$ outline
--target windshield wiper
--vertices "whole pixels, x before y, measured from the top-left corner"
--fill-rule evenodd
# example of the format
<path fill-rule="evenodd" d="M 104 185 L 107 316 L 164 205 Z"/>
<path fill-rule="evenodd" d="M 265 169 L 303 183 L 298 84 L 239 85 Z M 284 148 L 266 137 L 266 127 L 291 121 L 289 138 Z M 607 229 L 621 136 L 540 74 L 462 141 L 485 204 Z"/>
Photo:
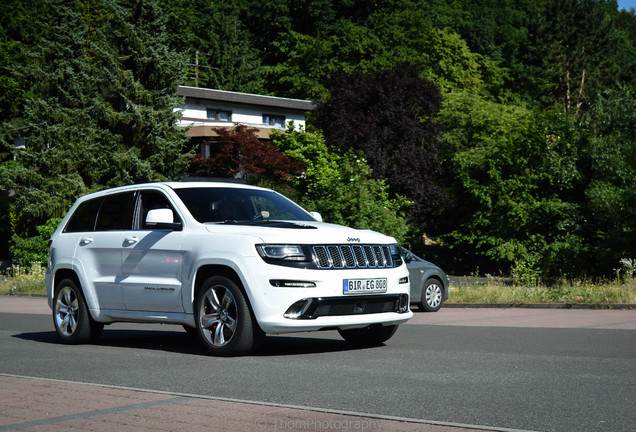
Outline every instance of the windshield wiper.
<path fill-rule="evenodd" d="M 316 227 L 314 226 L 303 224 L 302 221 L 294 221 L 272 220 L 263 220 L 259 221 L 255 221 L 249 224 L 250 225 L 264 226 L 268 226 L 276 228 L 288 228 L 309 229 L 316 229 Z"/>
<path fill-rule="evenodd" d="M 261 220 L 253 221 L 243 220 L 239 221 L 235 220 L 222 220 L 224 221 L 206 222 L 212 224 L 229 224 L 234 225 L 257 226 L 267 226 L 275 228 L 284 228 L 307 229 L 317 229 L 317 227 L 310 225 L 305 224 L 300 221 L 296 222 L 292 221 L 274 220 Z"/>

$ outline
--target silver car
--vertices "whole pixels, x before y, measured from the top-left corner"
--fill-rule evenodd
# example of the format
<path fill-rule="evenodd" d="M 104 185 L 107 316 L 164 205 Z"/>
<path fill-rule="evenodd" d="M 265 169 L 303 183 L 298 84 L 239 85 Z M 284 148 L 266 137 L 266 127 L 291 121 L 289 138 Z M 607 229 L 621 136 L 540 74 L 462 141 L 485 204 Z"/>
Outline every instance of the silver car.
<path fill-rule="evenodd" d="M 410 286 L 411 292 L 410 303 L 418 306 L 420 310 L 428 312 L 437 312 L 442 306 L 444 301 L 448 299 L 448 279 L 444 271 L 434 264 L 421 258 L 404 248 L 402 248 L 402 254 L 409 272 Z"/>

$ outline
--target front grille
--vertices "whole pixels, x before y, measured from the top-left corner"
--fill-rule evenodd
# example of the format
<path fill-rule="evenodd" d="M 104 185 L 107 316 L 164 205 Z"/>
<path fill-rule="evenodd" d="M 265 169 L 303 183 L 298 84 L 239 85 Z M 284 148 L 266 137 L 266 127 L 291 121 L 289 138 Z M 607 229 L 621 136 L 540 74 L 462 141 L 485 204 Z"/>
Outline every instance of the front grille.
<path fill-rule="evenodd" d="M 393 295 L 371 296 L 367 296 L 322 298 L 305 299 L 297 302 L 289 308 L 285 315 L 287 318 L 298 319 L 315 319 L 319 317 L 356 315 L 371 314 L 391 312 L 402 313 L 408 311 L 408 295 L 404 294 L 391 294 Z"/>
<path fill-rule="evenodd" d="M 398 299 L 380 299 L 376 300 L 364 299 L 357 301 L 350 301 L 326 302 L 317 307 L 313 315 L 314 317 L 329 316 L 338 316 L 360 314 L 368 314 L 388 312 L 397 312 Z"/>
<path fill-rule="evenodd" d="M 389 246 L 379 245 L 331 245 L 325 246 L 321 245 L 313 248 L 316 263 L 320 269 L 356 268 L 380 268 L 393 267 L 394 263 Z"/>

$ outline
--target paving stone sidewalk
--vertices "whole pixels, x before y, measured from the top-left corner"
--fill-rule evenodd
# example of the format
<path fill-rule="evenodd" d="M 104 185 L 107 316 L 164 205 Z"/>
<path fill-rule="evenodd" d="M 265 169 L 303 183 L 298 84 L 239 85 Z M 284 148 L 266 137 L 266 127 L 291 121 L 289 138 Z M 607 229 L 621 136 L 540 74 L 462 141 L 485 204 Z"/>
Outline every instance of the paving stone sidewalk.
<path fill-rule="evenodd" d="M 65 430 L 69 431 L 124 432 L 167 431 L 182 432 L 191 430 L 204 431 L 319 431 L 469 432 L 477 430 L 452 426 L 436 425 L 379 418 L 374 418 L 269 405 L 246 403 L 185 395 L 141 391 L 129 389 L 0 374 L 0 431 L 30 431 L 44 432 Z"/>

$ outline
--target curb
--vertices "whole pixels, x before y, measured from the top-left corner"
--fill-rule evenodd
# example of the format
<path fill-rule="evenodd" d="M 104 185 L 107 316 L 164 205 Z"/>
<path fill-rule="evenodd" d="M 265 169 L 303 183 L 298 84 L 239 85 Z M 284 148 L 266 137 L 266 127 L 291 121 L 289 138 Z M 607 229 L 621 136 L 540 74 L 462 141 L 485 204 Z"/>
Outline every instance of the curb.
<path fill-rule="evenodd" d="M 632 310 L 636 309 L 636 304 L 624 303 L 599 304 L 589 303 L 501 303 L 453 303 L 445 302 L 443 305 L 444 308 L 519 308 L 536 309 L 584 309 L 607 310 Z M 27 297 L 46 298 L 46 294 L 38 293 L 10 293 L 9 296 L 22 297 Z"/>
<path fill-rule="evenodd" d="M 564 303 L 532 303 L 528 304 L 502 303 L 444 303 L 443 307 L 448 308 L 518 308 L 541 309 L 585 309 L 608 310 L 617 310 L 622 309 L 629 310 L 636 309 L 636 304 L 623 304 L 619 303 L 607 304 L 579 303 L 574 304 Z"/>

